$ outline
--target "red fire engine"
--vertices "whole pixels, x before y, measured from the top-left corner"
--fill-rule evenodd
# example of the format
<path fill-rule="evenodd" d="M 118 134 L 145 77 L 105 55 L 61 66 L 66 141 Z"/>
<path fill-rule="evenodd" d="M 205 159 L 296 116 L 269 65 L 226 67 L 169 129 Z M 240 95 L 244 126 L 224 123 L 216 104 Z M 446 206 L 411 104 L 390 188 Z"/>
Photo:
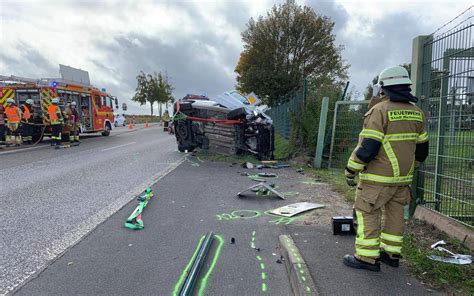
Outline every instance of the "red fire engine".
<path fill-rule="evenodd" d="M 32 99 L 34 103 L 32 111 L 35 125 L 35 129 L 33 140 L 35 142 L 41 141 L 44 136 L 51 136 L 51 131 L 50 122 L 47 110 L 53 98 L 58 97 L 60 101 L 58 105 L 64 113 L 67 105 L 74 101 L 80 117 L 81 133 L 95 133 L 100 132 L 105 136 L 109 135 L 113 125 L 114 119 L 113 107 L 118 108 L 118 101 L 116 97 L 110 95 L 103 89 L 99 89 L 91 85 L 87 85 L 60 79 L 32 79 L 13 76 L 0 76 L 0 104 L 6 105 L 6 99 L 13 98 L 19 107 L 28 99 Z M 65 125 L 62 134 L 65 139 L 68 139 L 69 133 Z"/>

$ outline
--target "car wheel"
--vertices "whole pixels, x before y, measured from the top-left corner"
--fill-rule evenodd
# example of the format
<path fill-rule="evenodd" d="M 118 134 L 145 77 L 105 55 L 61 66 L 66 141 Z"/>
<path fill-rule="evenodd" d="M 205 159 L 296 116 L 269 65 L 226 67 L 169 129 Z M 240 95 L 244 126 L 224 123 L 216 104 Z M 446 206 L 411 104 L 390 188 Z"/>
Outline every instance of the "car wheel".
<path fill-rule="evenodd" d="M 110 123 L 106 123 L 105 128 L 105 129 L 102 133 L 103 136 L 109 136 L 110 134 L 111 128 Z"/>
<path fill-rule="evenodd" d="M 118 123 L 116 122 L 114 122 L 114 126 L 117 127 L 118 127 Z"/>

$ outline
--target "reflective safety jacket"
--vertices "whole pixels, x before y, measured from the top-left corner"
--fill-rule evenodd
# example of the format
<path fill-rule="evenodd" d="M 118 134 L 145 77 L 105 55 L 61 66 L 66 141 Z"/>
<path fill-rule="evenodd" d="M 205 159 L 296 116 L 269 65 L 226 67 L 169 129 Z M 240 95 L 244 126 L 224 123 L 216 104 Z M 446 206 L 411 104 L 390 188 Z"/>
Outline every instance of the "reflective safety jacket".
<path fill-rule="evenodd" d="M 29 122 L 31 118 L 31 114 L 32 115 L 29 108 L 26 104 L 23 104 L 21 108 L 22 108 L 23 113 L 22 118 L 25 122 Z"/>
<path fill-rule="evenodd" d="M 412 181 L 416 161 L 424 161 L 427 155 L 428 135 L 425 128 L 425 117 L 422 111 L 414 104 L 407 102 L 396 102 L 388 100 L 383 100 L 368 111 L 364 116 L 364 122 L 363 129 L 359 136 L 359 144 L 351 155 L 347 165 L 347 169 L 354 172 L 359 173 L 360 182 L 380 185 L 396 186 L 409 185 Z M 427 152 L 418 160 L 415 156 L 418 146 L 424 146 L 423 150 Z"/>
<path fill-rule="evenodd" d="M 48 114 L 52 125 L 57 124 L 61 124 L 63 120 L 62 114 L 60 108 L 57 106 L 53 104 L 51 104 L 48 108 Z"/>
<path fill-rule="evenodd" d="M 5 112 L 7 119 L 8 123 L 19 123 L 20 121 L 21 116 L 21 112 L 19 108 L 17 106 L 13 106 L 13 107 L 8 106 L 5 108 Z"/>

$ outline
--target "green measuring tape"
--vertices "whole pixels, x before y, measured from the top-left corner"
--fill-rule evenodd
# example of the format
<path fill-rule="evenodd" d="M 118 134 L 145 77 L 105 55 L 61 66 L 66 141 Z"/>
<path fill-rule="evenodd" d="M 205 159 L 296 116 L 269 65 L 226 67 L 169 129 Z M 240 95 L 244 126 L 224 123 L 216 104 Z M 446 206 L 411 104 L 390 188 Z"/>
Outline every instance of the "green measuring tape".
<path fill-rule="evenodd" d="M 150 188 L 147 188 L 144 194 L 138 197 L 139 204 L 128 218 L 124 224 L 124 227 L 129 228 L 134 230 L 138 230 L 144 228 L 144 224 L 142 218 L 142 213 L 144 209 L 147 205 L 150 200 L 153 196 L 154 195 Z"/>

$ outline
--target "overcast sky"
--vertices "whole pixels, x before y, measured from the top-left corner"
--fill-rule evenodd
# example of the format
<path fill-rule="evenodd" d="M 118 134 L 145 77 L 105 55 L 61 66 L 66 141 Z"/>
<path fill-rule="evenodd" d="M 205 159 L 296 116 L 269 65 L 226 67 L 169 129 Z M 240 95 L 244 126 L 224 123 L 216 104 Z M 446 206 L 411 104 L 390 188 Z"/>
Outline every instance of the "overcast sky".
<path fill-rule="evenodd" d="M 105 89 L 128 104 L 131 113 L 149 113 L 149 106 L 140 106 L 130 101 L 136 85 L 136 75 L 141 70 L 147 72 L 160 71 L 167 72 L 175 88 L 174 95 L 178 99 L 188 93 L 215 95 L 234 88 L 235 82 L 234 69 L 243 47 L 240 36 L 250 18 L 265 14 L 275 4 L 283 1 L 154 1 L 54 0 L 36 1 L 14 0 L 0 0 L 0 75 L 15 75 L 33 78 L 46 77 L 59 77 L 59 63 L 89 71 L 92 84 Z M 361 94 L 368 82 L 385 67 L 410 62 L 412 40 L 416 35 L 429 34 L 472 5 L 472 0 L 439 1 L 399 0 L 395 1 L 355 0 L 309 0 L 297 2 L 313 7 L 317 13 L 331 17 L 336 23 L 335 31 L 337 43 L 346 46 L 342 56 L 351 66 L 349 71 L 351 84 Z"/>

